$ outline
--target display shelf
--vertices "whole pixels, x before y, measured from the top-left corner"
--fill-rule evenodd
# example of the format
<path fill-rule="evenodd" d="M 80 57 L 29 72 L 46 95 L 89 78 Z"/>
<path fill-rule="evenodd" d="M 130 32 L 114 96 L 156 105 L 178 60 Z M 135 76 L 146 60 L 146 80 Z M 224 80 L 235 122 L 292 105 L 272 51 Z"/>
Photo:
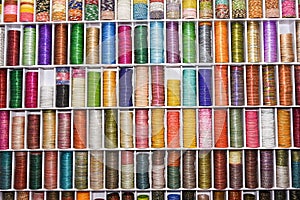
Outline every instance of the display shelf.
<path fill-rule="evenodd" d="M 158 0 L 78 1 L 54 0 L 50 1 L 36 0 L 26 5 L 26 0 L 1 0 L 0 48 L 0 199 L 7 200 L 75 199 L 80 200 L 118 199 L 185 200 L 227 199 L 232 200 L 247 199 L 300 199 L 300 117 L 299 62 L 300 58 L 299 41 L 299 1 L 291 0 L 234 0 L 230 1 L 192 0 Z"/>

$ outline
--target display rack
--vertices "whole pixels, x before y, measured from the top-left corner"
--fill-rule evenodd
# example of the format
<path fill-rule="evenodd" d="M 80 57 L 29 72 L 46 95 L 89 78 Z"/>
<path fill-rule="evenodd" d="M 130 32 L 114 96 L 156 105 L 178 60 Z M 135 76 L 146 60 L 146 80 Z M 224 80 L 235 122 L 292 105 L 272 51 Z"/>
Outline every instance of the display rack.
<path fill-rule="evenodd" d="M 101 1 L 78 0 L 74 1 L 43 0 L 32 1 L 24 15 L 26 1 L 2 0 L 0 35 L 0 136 L 0 199 L 6 200 L 75 199 L 80 200 L 113 199 L 190 200 L 286 199 L 295 200 L 300 199 L 300 73 L 300 41 L 299 2 L 294 0 L 229 0 L 182 0 L 137 0 Z M 179 5 L 177 12 L 171 9 Z"/>

